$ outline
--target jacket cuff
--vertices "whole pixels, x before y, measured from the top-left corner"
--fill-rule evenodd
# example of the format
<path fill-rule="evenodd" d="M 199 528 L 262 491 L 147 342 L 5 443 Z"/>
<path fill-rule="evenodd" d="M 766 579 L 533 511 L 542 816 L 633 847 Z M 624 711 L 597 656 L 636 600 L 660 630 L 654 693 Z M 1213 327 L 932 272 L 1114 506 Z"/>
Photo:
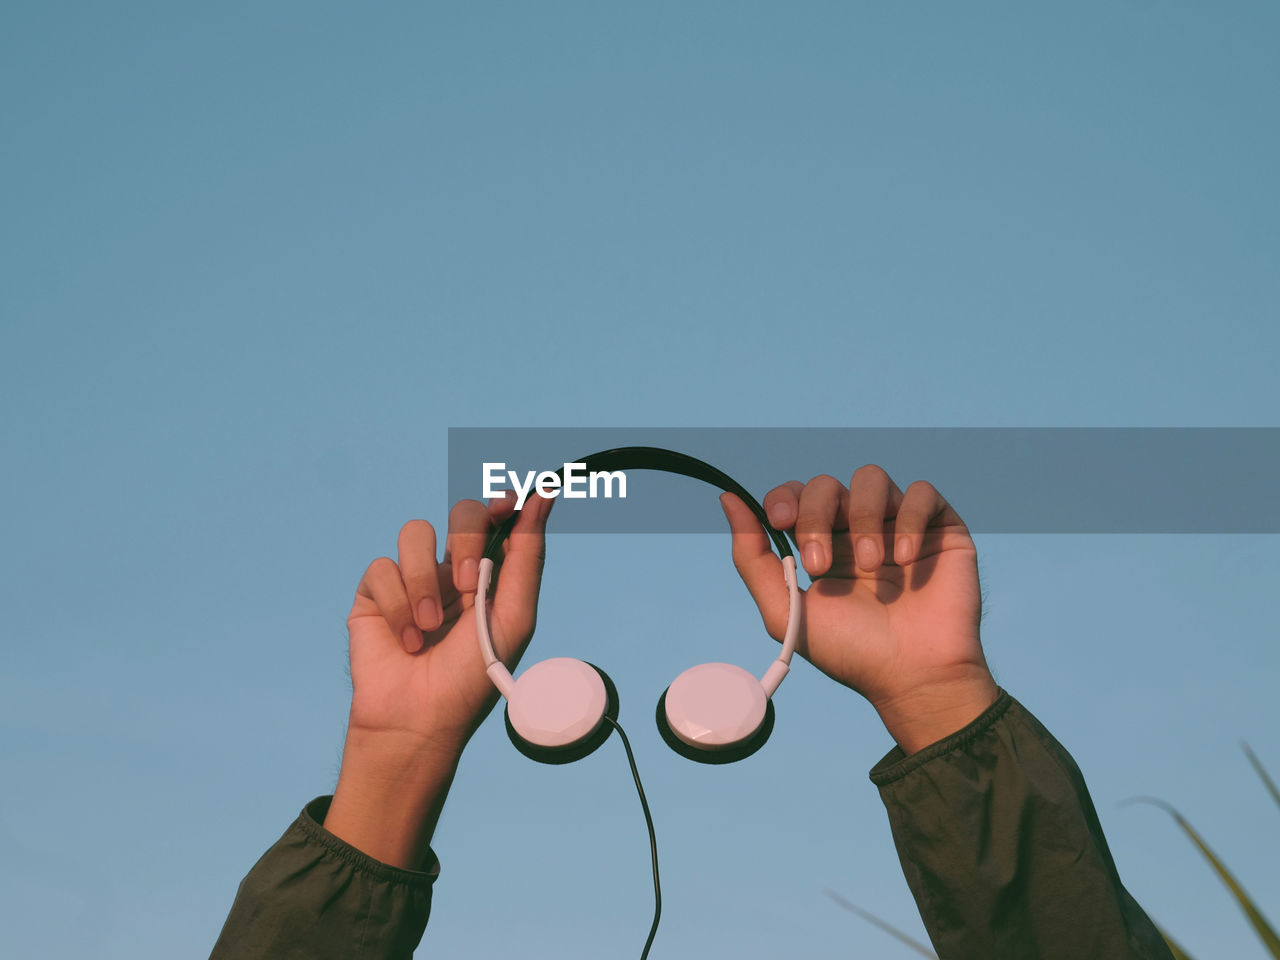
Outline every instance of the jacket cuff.
<path fill-rule="evenodd" d="M 386 864 L 372 857 L 333 834 L 323 827 L 332 799 L 332 795 L 325 795 L 311 801 L 304 807 L 294 825 L 305 834 L 308 839 L 325 847 L 327 851 L 361 872 L 381 881 L 404 884 L 417 887 L 430 888 L 440 872 L 440 863 L 433 849 L 428 848 L 427 863 L 423 870 L 410 870 Z"/>
<path fill-rule="evenodd" d="M 210 960 L 308 960 L 341 956 L 349 960 L 409 960 L 420 941 L 429 916 L 433 885 L 440 868 L 434 852 L 428 852 L 425 870 L 402 869 L 379 861 L 323 828 L 332 797 L 324 796 L 313 799 L 244 877 Z"/>
<path fill-rule="evenodd" d="M 985 733 L 1004 716 L 1014 701 L 1010 694 L 1000 687 L 998 697 L 991 706 L 964 728 L 908 756 L 898 745 L 890 750 L 868 773 L 873 784 L 882 787 L 905 777 L 931 761 L 963 748 Z"/>

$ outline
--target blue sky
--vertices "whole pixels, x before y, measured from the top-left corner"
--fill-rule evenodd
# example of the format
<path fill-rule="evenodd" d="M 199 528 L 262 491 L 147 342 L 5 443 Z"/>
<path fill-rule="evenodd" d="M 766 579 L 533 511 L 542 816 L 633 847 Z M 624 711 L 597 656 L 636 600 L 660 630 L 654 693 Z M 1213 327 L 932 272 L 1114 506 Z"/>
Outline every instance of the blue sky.
<path fill-rule="evenodd" d="M 443 523 L 449 426 L 1276 426 L 1280 135 L 1275 6 L 1129 3 L 1027 4 L 429 4 L 6 4 L 0 23 L 4 178 L 0 178 L 0 438 L 3 442 L 0 597 L 8 614 L 0 703 L 6 786 L 0 799 L 0 951 L 8 956 L 174 957 L 207 954 L 243 875 L 311 797 L 332 790 L 346 715 L 344 616 L 360 573 L 412 516 Z M 1191 816 L 1273 916 L 1280 915 L 1275 812 L 1237 746 L 1242 737 L 1279 773 L 1274 536 L 1008 536 L 978 538 L 988 605 L 983 638 L 1000 680 L 1051 728 L 1081 762 L 1128 888 L 1198 956 L 1263 957 L 1234 905 L 1166 817 L 1120 800 L 1154 793 Z M 652 702 L 674 675 L 698 659 L 760 660 L 770 649 L 720 536 L 553 537 L 535 654 L 590 656 L 614 676 L 658 825 L 666 899 L 655 957 L 772 956 L 798 942 L 808 957 L 911 955 L 820 895 L 827 886 L 923 937 L 868 770 L 891 744 L 868 706 L 803 666 L 780 692 L 775 738 L 754 763 L 702 770 L 669 753 L 651 728 Z M 587 957 L 639 952 L 651 911 L 644 829 L 620 749 L 546 770 L 516 755 L 493 717 L 470 747 L 436 839 L 444 870 L 421 955 Z M 856 450 L 831 450 L 832 474 L 860 465 Z"/>

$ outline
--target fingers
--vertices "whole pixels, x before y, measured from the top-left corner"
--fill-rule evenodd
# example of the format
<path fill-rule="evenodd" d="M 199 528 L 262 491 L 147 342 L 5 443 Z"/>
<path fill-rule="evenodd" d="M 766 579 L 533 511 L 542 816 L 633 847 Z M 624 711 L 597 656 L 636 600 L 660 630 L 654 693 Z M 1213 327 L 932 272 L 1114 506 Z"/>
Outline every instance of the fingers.
<path fill-rule="evenodd" d="M 507 538 L 504 555 L 498 561 L 501 568 L 492 591 L 493 621 L 502 628 L 494 631 L 495 644 L 520 643 L 532 633 L 536 620 L 536 608 L 545 556 L 545 528 L 552 501 L 535 495 L 527 500 Z M 478 566 L 494 527 L 514 511 L 514 499 L 498 499 L 487 506 L 475 500 L 458 501 L 450 512 L 447 555 L 452 568 L 454 584 L 459 594 L 474 595 L 478 587 Z M 505 659 L 513 649 L 498 649 L 499 655 Z M 463 602 L 465 608 L 474 602 L 474 597 L 469 595 Z"/>
<path fill-rule="evenodd" d="M 735 566 L 759 609 L 767 631 L 776 639 L 781 639 L 785 632 L 790 602 L 781 561 L 770 546 L 770 539 L 753 512 L 735 494 L 725 493 L 719 498 L 732 532 L 732 555 Z"/>
<path fill-rule="evenodd" d="M 963 523 L 932 484 L 925 481 L 917 481 L 909 486 L 897 511 L 894 527 L 894 561 L 901 566 L 918 557 L 928 528 L 938 522 L 944 525 L 957 525 L 963 528 Z"/>
<path fill-rule="evenodd" d="M 776 530 L 785 531 L 792 528 L 797 519 L 799 499 L 804 486 L 801 482 L 792 480 L 777 487 L 764 497 L 763 505 L 770 523 Z"/>
<path fill-rule="evenodd" d="M 381 557 L 372 562 L 366 571 L 357 589 L 357 596 L 370 599 L 408 653 L 415 653 L 422 648 L 424 642 L 422 632 L 416 624 L 409 600 L 409 596 L 398 565 L 388 557 Z"/>
<path fill-rule="evenodd" d="M 490 499 L 488 508 L 492 521 L 496 526 L 508 518 L 515 510 L 517 496 L 514 490 L 504 490 L 501 496 Z"/>
<path fill-rule="evenodd" d="M 843 572 L 850 559 L 863 573 L 875 572 L 885 561 L 896 562 L 896 556 L 886 556 L 885 530 L 886 522 L 898 517 L 905 495 L 881 467 L 869 463 L 854 472 L 848 488 L 829 475 L 816 476 L 806 484 L 791 481 L 772 490 L 765 498 L 764 505 L 771 524 L 780 531 L 794 527 L 796 541 L 804 568 L 811 576 L 821 576 L 835 569 Z M 933 510 L 937 505 L 925 500 L 922 492 L 917 494 L 921 509 Z M 908 536 L 924 533 L 913 518 Z M 943 500 L 942 506 L 928 516 L 924 525 L 947 509 Z M 848 529 L 850 537 L 833 539 L 832 534 Z"/>
<path fill-rule="evenodd" d="M 437 543 L 434 528 L 425 520 L 411 520 L 402 527 L 398 540 L 399 571 L 406 590 L 407 600 L 417 627 L 424 632 L 435 631 L 443 623 L 443 610 L 436 558 Z"/>
<path fill-rule="evenodd" d="M 531 635 L 535 626 L 537 603 L 545 560 L 545 532 L 547 519 L 554 500 L 534 495 L 527 500 L 508 538 L 506 550 L 493 599 L 494 620 L 501 622 L 504 632 L 515 638 L 524 638 Z"/>
<path fill-rule="evenodd" d="M 451 510 L 445 560 L 437 563 L 437 538 L 433 526 L 424 520 L 411 520 L 401 528 L 398 538 L 398 563 L 386 557 L 377 558 L 366 570 L 358 586 L 353 616 L 380 616 L 407 652 L 416 653 L 424 647 L 424 634 L 440 629 L 447 615 L 452 618 L 469 603 L 478 586 L 478 564 L 493 527 L 513 512 L 513 502 L 500 498 L 487 506 L 477 501 L 461 501 Z M 512 529 L 494 602 L 495 608 L 504 607 L 504 627 L 518 640 L 531 634 L 544 554 L 544 532 L 551 501 L 531 497 Z"/>
<path fill-rule="evenodd" d="M 832 530 L 845 530 L 847 513 L 847 491 L 839 481 L 828 475 L 818 475 L 805 485 L 800 495 L 796 525 L 796 540 L 805 569 L 811 577 L 825 574 L 832 565 Z"/>
<path fill-rule="evenodd" d="M 451 561 L 454 585 L 458 592 L 464 594 L 474 594 L 478 585 L 478 566 L 490 533 L 491 513 L 484 503 L 474 500 L 461 500 L 450 510 L 447 543 L 447 553 Z"/>
<path fill-rule="evenodd" d="M 858 568 L 866 572 L 876 571 L 885 559 L 884 540 L 885 520 L 897 516 L 904 495 L 885 471 L 877 465 L 867 464 L 855 471 L 850 482 L 848 498 L 848 526 L 853 545 L 854 560 Z"/>

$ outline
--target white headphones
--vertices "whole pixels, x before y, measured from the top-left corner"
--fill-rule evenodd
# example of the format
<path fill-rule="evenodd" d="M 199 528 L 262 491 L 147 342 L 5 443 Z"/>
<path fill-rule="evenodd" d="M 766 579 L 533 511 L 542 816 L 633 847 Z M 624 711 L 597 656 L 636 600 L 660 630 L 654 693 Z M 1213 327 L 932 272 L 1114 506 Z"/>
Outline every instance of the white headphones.
<path fill-rule="evenodd" d="M 787 625 L 781 651 L 760 679 L 741 667 L 719 662 L 700 664 L 680 673 L 659 699 L 655 716 L 664 741 L 683 757 L 710 764 L 733 762 L 754 754 L 767 740 L 775 721 L 771 697 L 787 673 L 797 643 L 801 609 L 795 559 L 787 539 L 769 525 L 763 508 L 743 487 L 709 464 L 678 452 L 652 447 L 622 447 L 580 458 L 588 470 L 651 470 L 690 476 L 737 495 L 757 516 L 780 552 L 790 600 Z M 595 665 L 572 658 L 551 658 L 531 665 L 515 679 L 496 655 L 489 630 L 487 600 L 496 557 L 516 520 L 514 515 L 495 530 L 480 562 L 475 612 L 478 638 L 487 673 L 507 703 L 505 724 L 513 744 L 527 757 L 545 763 L 568 763 L 588 755 L 606 740 L 618 716 L 618 695 L 612 680 Z"/>

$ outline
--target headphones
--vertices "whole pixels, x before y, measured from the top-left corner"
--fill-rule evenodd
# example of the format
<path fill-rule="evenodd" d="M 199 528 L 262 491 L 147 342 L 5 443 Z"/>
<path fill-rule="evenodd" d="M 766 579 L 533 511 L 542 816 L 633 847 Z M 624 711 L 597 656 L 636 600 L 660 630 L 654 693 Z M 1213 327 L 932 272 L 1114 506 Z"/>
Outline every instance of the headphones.
<path fill-rule="evenodd" d="M 689 759 L 710 764 L 734 762 L 754 754 L 767 740 L 775 723 L 772 696 L 787 673 L 798 639 L 801 607 L 794 554 L 786 538 L 769 525 L 764 509 L 740 484 L 707 463 L 677 452 L 656 447 L 622 447 L 599 452 L 574 462 L 599 471 L 652 470 L 691 477 L 738 496 L 759 519 L 781 555 L 789 597 L 789 614 L 781 652 L 759 679 L 742 667 L 720 662 L 705 663 L 683 671 L 657 701 L 656 721 L 663 740 L 676 752 Z M 518 750 L 530 759 L 551 764 L 569 763 L 589 755 L 607 739 L 617 720 L 619 703 L 616 687 L 604 671 L 590 663 L 572 658 L 552 658 L 532 664 L 515 679 L 496 655 L 489 630 L 487 600 L 496 559 L 518 516 L 511 516 L 493 532 L 480 562 L 475 612 L 478 638 L 487 673 L 507 703 L 505 715 L 507 733 Z"/>

